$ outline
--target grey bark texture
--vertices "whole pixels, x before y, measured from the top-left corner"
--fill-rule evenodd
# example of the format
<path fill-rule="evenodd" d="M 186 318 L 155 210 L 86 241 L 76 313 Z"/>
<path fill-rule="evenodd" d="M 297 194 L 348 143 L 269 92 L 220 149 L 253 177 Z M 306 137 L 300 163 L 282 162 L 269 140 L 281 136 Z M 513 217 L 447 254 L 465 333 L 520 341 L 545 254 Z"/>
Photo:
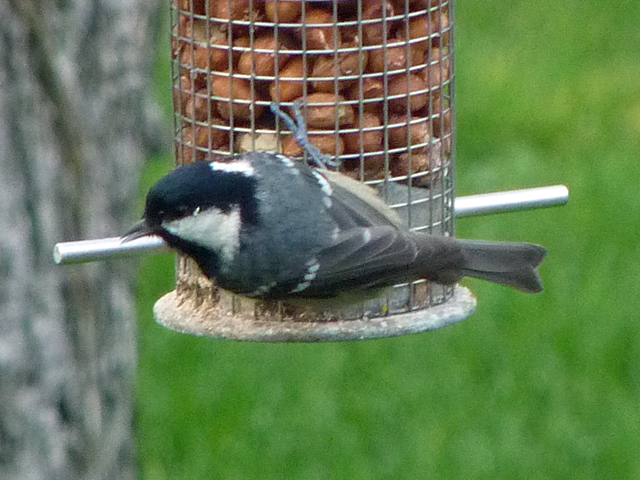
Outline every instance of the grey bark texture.
<path fill-rule="evenodd" d="M 109 236 L 125 231 L 130 221 L 144 156 L 161 146 L 163 128 L 151 92 L 151 77 L 160 17 L 160 3 L 156 0 L 0 0 L 0 479 L 125 479 L 137 477 L 133 424 L 134 373 L 136 367 L 132 264 L 125 261 L 70 267 L 57 267 L 52 260 L 52 247 L 58 241 Z"/>

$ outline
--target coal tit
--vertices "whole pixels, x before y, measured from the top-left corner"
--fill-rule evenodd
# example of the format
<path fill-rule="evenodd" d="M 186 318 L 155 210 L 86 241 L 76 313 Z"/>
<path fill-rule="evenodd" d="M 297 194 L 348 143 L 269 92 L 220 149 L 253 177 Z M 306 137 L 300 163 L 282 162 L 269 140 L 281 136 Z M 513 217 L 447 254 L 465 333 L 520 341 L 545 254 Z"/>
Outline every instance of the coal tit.
<path fill-rule="evenodd" d="M 464 240 L 410 231 L 372 189 L 339 173 L 320 168 L 314 168 L 277 153 L 250 152 L 230 157 L 198 162 L 178 167 L 159 180 L 148 193 L 143 219 L 127 233 L 125 239 L 148 235 L 159 235 L 174 249 L 191 257 L 207 277 L 215 280 L 219 287 L 243 296 L 284 301 L 330 299 L 357 292 L 356 297 L 375 296 L 381 288 L 424 278 L 443 284 L 453 284 L 466 275 L 510 286 L 525 292 L 539 292 L 542 288 L 536 268 L 546 254 L 546 249 L 534 244 Z"/>

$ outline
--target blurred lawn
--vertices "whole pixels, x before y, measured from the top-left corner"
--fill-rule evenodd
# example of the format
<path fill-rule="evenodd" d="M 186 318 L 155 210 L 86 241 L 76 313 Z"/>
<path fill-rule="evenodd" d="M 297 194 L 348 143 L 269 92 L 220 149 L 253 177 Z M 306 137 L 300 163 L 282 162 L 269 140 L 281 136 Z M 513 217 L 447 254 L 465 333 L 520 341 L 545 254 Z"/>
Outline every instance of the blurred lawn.
<path fill-rule="evenodd" d="M 467 282 L 479 298 L 477 313 L 465 322 L 439 331 L 400 338 L 354 343 L 299 345 L 266 345 L 207 340 L 173 333 L 155 324 L 150 313 L 155 300 L 173 287 L 172 256 L 148 257 L 141 261 L 139 286 L 140 346 L 137 407 L 137 437 L 143 479 L 250 479 L 581 478 L 640 478 L 640 333 L 638 289 L 640 285 L 640 64 L 640 2 L 629 0 L 608 3 L 594 0 L 486 1 L 456 0 L 457 124 L 457 190 L 460 195 L 565 182 L 571 189 L 570 204 L 562 208 L 463 220 L 457 226 L 460 237 L 535 241 L 548 247 L 550 252 L 542 268 L 546 292 L 530 296 L 480 282 Z M 167 159 L 151 164 L 142 191 L 169 168 Z"/>

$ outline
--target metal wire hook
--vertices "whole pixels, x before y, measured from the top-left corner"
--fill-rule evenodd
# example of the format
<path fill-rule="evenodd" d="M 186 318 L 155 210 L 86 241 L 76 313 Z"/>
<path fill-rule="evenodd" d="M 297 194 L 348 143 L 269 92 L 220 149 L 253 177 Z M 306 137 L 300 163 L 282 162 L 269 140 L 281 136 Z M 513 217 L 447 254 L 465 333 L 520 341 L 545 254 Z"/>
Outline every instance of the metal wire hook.
<path fill-rule="evenodd" d="M 318 147 L 311 143 L 308 138 L 306 123 L 301 110 L 301 102 L 299 99 L 293 102 L 292 108 L 294 115 L 293 119 L 286 113 L 273 101 L 270 105 L 271 111 L 284 122 L 287 128 L 291 131 L 294 138 L 298 144 L 309 156 L 320 169 L 327 169 L 327 165 L 335 168 L 340 166 L 342 162 L 332 160 L 331 157 L 321 152 Z"/>

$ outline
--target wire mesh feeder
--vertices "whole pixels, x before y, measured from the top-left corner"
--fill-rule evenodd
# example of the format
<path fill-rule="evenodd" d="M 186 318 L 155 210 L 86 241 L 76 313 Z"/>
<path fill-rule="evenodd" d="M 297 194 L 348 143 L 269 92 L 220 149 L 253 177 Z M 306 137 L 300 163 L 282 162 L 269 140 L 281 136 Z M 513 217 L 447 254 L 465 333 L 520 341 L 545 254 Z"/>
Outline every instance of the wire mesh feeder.
<path fill-rule="evenodd" d="M 310 141 L 338 165 L 341 172 L 377 188 L 384 199 L 404 217 L 411 228 L 441 235 L 453 235 L 453 50 L 450 0 L 345 0 L 321 1 L 261 0 L 174 0 L 172 7 L 172 73 L 176 162 L 180 164 L 254 150 L 277 151 L 304 161 L 307 155 L 268 107 L 273 101 L 285 111 L 296 101 L 301 101 Z M 284 305 L 249 301 L 218 290 L 188 258 L 178 258 L 176 290 L 159 300 L 154 310 L 157 321 L 170 328 L 196 334 L 245 340 L 308 341 L 380 337 L 426 330 L 467 318 L 476 306 L 472 295 L 463 287 L 447 287 L 424 281 L 394 287 L 385 297 L 336 311 L 294 311 Z"/>

